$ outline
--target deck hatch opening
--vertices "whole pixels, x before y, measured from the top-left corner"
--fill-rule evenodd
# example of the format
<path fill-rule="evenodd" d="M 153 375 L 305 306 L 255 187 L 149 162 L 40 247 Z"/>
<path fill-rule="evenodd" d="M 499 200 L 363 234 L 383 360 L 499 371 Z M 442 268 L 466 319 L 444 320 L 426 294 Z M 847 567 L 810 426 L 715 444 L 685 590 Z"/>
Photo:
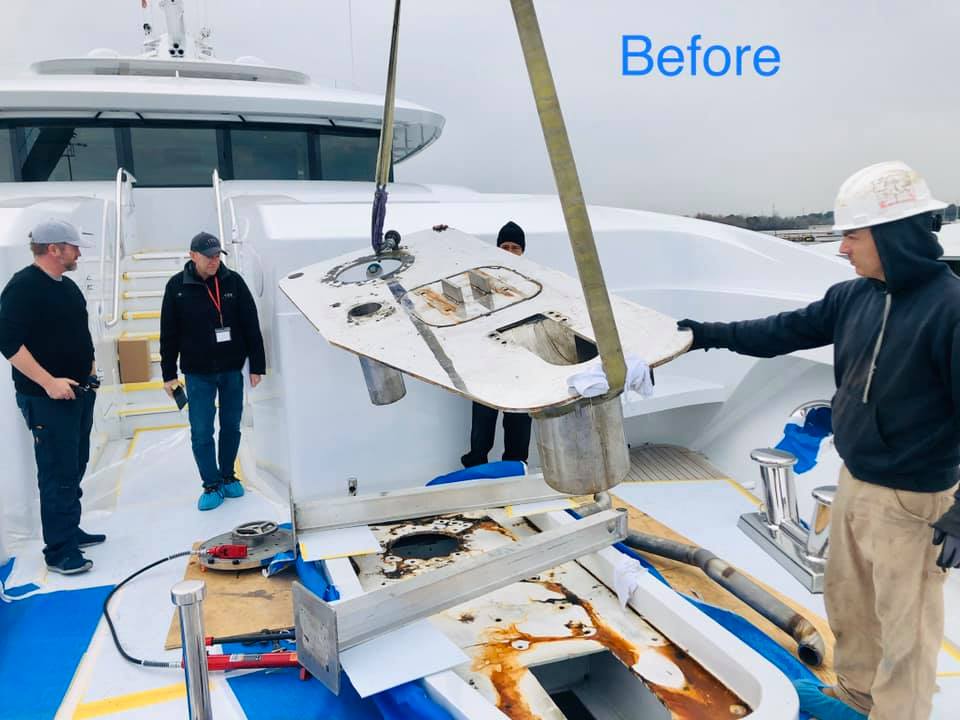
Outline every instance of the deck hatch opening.
<path fill-rule="evenodd" d="M 546 362 L 555 365 L 573 365 L 585 362 L 599 356 L 595 343 L 579 335 L 564 323 L 539 313 L 512 324 L 496 330 L 496 339 L 501 342 L 511 342 L 520 346 L 533 353 Z"/>
<path fill-rule="evenodd" d="M 408 534 L 394 540 L 387 549 L 386 555 L 391 555 L 406 559 L 419 559 L 423 560 L 446 557 L 463 549 L 461 539 L 451 534 L 432 532 L 421 532 Z"/>
<path fill-rule="evenodd" d="M 623 664 L 608 650 L 600 650 L 593 653 L 533 666 L 528 669 L 568 720 L 595 720 L 610 718 L 635 718 L 639 720 L 669 720 L 680 715 L 673 715 L 639 677 Z M 727 717 L 719 712 L 716 717 Z"/>

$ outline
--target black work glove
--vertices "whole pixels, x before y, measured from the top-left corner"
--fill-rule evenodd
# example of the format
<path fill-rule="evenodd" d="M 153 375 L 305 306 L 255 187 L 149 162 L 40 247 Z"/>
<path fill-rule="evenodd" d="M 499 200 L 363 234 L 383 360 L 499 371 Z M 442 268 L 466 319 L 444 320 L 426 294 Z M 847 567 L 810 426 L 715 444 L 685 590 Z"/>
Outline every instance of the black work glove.
<path fill-rule="evenodd" d="M 934 545 L 943 545 L 937 561 L 938 566 L 946 569 L 953 568 L 960 568 L 960 500 L 958 500 L 944 515 L 933 524 L 934 532 L 932 541 Z"/>
<path fill-rule="evenodd" d="M 688 351 L 703 349 L 708 349 L 705 338 L 704 324 L 690 319 L 677 320 L 677 329 L 682 330 L 686 329 L 691 331 L 693 336 L 693 342 Z"/>

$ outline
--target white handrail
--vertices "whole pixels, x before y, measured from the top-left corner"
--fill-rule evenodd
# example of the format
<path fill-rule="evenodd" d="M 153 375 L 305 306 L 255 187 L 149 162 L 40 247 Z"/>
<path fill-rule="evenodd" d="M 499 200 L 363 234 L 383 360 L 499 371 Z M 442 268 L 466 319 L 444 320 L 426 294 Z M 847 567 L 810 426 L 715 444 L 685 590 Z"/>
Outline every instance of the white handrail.
<path fill-rule="evenodd" d="M 222 205 L 221 190 L 221 182 L 218 169 L 214 168 L 212 172 L 212 182 L 215 194 L 215 198 L 217 213 L 218 231 L 219 235 L 218 237 L 222 248 L 225 242 Z"/>
<path fill-rule="evenodd" d="M 136 182 L 136 178 L 121 167 L 117 169 L 115 198 L 116 210 L 116 227 L 114 249 L 114 265 L 113 314 L 110 320 L 105 321 L 105 327 L 113 327 L 119 322 L 120 316 L 119 306 L 120 290 L 120 271 L 123 209 L 122 205 L 123 195 L 123 184 L 125 180 L 129 180 L 131 184 Z"/>

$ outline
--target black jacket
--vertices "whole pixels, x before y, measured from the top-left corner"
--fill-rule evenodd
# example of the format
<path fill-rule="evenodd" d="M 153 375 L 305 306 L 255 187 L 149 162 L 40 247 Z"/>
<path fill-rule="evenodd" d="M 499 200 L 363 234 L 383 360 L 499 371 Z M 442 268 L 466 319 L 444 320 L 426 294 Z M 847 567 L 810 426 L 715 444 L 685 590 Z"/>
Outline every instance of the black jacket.
<path fill-rule="evenodd" d="M 887 281 L 859 278 L 831 286 L 823 299 L 802 309 L 752 321 L 704 324 L 702 343 L 707 347 L 727 348 L 743 354 L 768 357 L 833 343 L 836 392 L 832 400 L 834 440 L 838 452 L 853 476 L 867 482 L 903 490 L 930 492 L 945 490 L 957 483 L 960 460 L 960 280 L 939 258 L 943 251 L 930 229 L 930 216 L 925 214 L 871 228 Z M 951 525 L 960 535 L 960 506 L 956 506 L 946 515 L 955 517 Z"/>
<path fill-rule="evenodd" d="M 41 366 L 54 377 L 66 377 L 82 383 L 90 376 L 94 357 L 94 348 L 88 325 L 88 316 L 85 299 L 79 288 L 70 278 L 63 276 L 58 282 L 36 265 L 30 265 L 14 274 L 0 295 L 0 351 L 8 360 L 24 345 Z M 12 367 L 12 373 L 16 391 L 27 395 L 46 396 L 43 388 Z"/>
<path fill-rule="evenodd" d="M 215 338 L 215 329 L 221 326 L 219 314 L 206 288 L 217 296 L 213 277 L 204 283 L 196 273 L 193 261 L 187 261 L 182 272 L 176 274 L 167 282 L 162 305 L 160 347 L 162 376 L 164 381 L 175 379 L 177 375 L 177 358 L 183 373 L 208 374 L 241 369 L 249 356 L 251 374 L 265 374 L 265 353 L 255 302 L 242 277 L 221 264 L 216 276 L 220 290 L 223 325 L 230 328 L 231 341 L 218 343 Z"/>

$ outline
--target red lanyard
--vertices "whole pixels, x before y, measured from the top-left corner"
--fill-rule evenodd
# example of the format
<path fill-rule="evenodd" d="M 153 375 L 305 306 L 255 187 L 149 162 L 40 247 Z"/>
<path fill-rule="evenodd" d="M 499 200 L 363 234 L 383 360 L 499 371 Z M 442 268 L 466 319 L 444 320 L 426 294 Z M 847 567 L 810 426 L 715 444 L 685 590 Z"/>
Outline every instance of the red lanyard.
<path fill-rule="evenodd" d="M 215 298 L 208 285 L 204 284 L 210 298 L 216 309 L 217 310 L 220 322 L 220 326 L 223 327 L 223 319 L 221 307 L 219 283 L 217 276 L 214 276 L 216 291 L 216 296 Z"/>

